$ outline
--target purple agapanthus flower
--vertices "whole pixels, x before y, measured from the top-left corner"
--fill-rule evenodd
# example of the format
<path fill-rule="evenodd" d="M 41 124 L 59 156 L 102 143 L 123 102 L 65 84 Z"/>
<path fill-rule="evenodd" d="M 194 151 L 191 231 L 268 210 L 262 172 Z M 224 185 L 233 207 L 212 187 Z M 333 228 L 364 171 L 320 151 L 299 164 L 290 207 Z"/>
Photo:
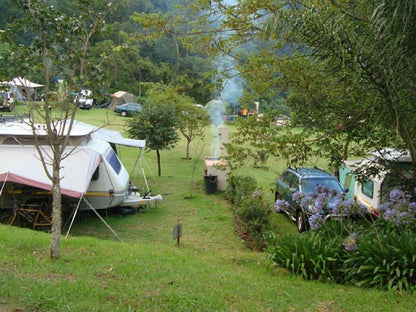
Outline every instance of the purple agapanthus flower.
<path fill-rule="evenodd" d="M 320 211 L 321 211 L 325 210 L 328 204 L 328 195 L 324 193 L 320 193 L 317 198 L 315 203 L 315 207 Z"/>
<path fill-rule="evenodd" d="M 343 244 L 344 248 L 348 251 L 352 251 L 356 249 L 357 248 L 357 244 L 359 236 L 359 234 L 355 232 L 351 234 L 346 238 L 344 239 Z"/>
<path fill-rule="evenodd" d="M 300 192 L 296 192 L 292 194 L 292 200 L 295 201 L 300 202 L 305 196 L 305 194 Z"/>
<path fill-rule="evenodd" d="M 320 228 L 325 222 L 326 219 L 324 215 L 320 214 L 314 214 L 309 217 L 309 224 L 311 228 L 315 230 Z"/>
<path fill-rule="evenodd" d="M 398 190 L 394 190 L 390 192 L 389 200 L 378 207 L 378 211 L 383 219 L 389 222 L 398 226 L 415 222 L 416 210 L 416 202 L 410 202 L 412 196 L 402 191 Z"/>
<path fill-rule="evenodd" d="M 287 201 L 283 200 L 277 200 L 275 203 L 275 210 L 280 213 L 280 212 L 284 212 L 283 211 L 288 209 L 289 207 L 289 203 Z"/>
<path fill-rule="evenodd" d="M 405 193 L 399 190 L 394 190 L 390 192 L 390 201 L 394 204 L 401 204 L 405 202 L 407 198 L 406 197 Z"/>
<path fill-rule="evenodd" d="M 305 196 L 305 198 L 304 196 L 300 202 L 300 204 L 302 207 L 306 207 L 313 206 L 315 203 L 315 199 L 313 197 L 309 196 Z"/>
<path fill-rule="evenodd" d="M 410 214 L 415 215 L 416 213 L 416 202 L 411 202 L 408 207 L 408 210 Z"/>

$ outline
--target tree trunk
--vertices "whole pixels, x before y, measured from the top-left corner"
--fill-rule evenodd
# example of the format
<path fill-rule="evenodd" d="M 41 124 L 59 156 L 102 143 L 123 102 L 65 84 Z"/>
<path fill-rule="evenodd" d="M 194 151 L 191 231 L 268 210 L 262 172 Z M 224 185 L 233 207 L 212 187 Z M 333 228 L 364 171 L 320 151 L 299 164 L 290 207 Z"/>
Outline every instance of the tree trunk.
<path fill-rule="evenodd" d="M 190 140 L 187 140 L 186 151 L 186 159 L 189 160 L 190 158 L 190 150 L 189 152 L 190 148 Z"/>
<path fill-rule="evenodd" d="M 160 157 L 160 153 L 159 149 L 156 149 L 157 156 L 158 170 L 158 176 L 161 176 L 161 168 Z"/>
<path fill-rule="evenodd" d="M 61 229 L 62 218 L 61 217 L 61 192 L 60 183 L 59 168 L 59 164 L 53 164 L 54 169 L 53 176 L 54 176 L 52 188 L 52 199 L 53 197 L 52 204 L 52 228 L 50 250 L 50 257 L 53 259 L 57 259 L 61 257 L 60 251 Z"/>

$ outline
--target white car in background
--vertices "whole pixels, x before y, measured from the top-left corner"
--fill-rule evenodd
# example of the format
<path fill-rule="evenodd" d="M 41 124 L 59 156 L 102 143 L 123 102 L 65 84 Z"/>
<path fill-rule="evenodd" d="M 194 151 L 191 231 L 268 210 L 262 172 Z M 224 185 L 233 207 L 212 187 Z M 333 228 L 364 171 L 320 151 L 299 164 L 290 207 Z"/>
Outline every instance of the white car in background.
<path fill-rule="evenodd" d="M 75 98 L 74 101 L 75 104 L 82 109 L 91 109 L 94 100 L 92 97 L 92 91 L 90 90 L 84 89 L 80 91 Z"/>
<path fill-rule="evenodd" d="M 14 97 L 12 93 L 10 92 L 0 91 L 0 110 L 4 110 L 11 111 L 14 109 Z"/>

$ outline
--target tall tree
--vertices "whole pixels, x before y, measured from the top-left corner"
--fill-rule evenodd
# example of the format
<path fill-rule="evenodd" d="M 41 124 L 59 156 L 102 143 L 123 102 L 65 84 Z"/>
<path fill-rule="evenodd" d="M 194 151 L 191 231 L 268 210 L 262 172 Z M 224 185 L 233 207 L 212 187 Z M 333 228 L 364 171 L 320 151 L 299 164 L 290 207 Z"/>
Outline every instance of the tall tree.
<path fill-rule="evenodd" d="M 299 121 L 307 132 L 298 135 L 299 142 L 321 145 L 318 150 L 310 148 L 310 154 L 322 153 L 336 164 L 345 158 L 349 144 L 364 144 L 364 146 L 405 148 L 411 151 L 415 170 L 416 127 L 412 119 L 416 110 L 414 81 L 415 71 L 415 28 L 416 18 L 414 1 L 339 0 L 331 1 L 308 0 L 258 1 L 244 0 L 240 1 L 202 0 L 195 2 L 198 11 L 203 12 L 197 22 L 203 26 L 193 32 L 204 39 L 199 42 L 209 53 L 228 52 L 249 42 L 257 42 L 258 52 L 252 50 L 248 57 L 243 54 L 238 55 L 242 61 L 240 69 L 254 93 L 259 94 L 273 88 L 284 92 L 294 117 L 294 124 Z"/>
<path fill-rule="evenodd" d="M 199 137 L 203 136 L 205 128 L 210 124 L 209 116 L 206 110 L 198 106 L 194 106 L 190 100 L 186 101 L 187 97 L 183 97 L 185 101 L 179 103 L 177 111 L 178 125 L 178 129 L 180 133 L 184 136 L 187 142 L 186 147 L 186 159 L 190 159 L 190 145 L 192 141 Z"/>
<path fill-rule="evenodd" d="M 178 140 L 178 135 L 176 129 L 177 124 L 176 111 L 176 104 L 175 99 L 177 95 L 173 90 L 166 86 L 159 84 L 153 84 L 148 93 L 145 105 L 139 115 L 132 120 L 129 124 L 128 132 L 131 137 L 134 138 L 146 140 L 146 145 L 148 149 L 155 150 L 157 155 L 158 175 L 161 176 L 161 171 L 160 150 L 164 150 L 173 148 Z"/>
<path fill-rule="evenodd" d="M 79 12 L 74 16 L 65 15 L 55 7 L 42 0 L 14 0 L 16 6 L 23 16 L 8 27 L 8 31 L 2 34 L 2 39 L 9 40 L 12 52 L 9 57 L 9 63 L 14 65 L 9 70 L 24 76 L 31 72 L 33 67 L 37 67 L 43 72 L 44 86 L 44 100 L 40 103 L 35 103 L 28 97 L 28 106 L 30 114 L 30 123 L 35 141 L 35 145 L 46 173 L 52 184 L 52 229 L 50 251 L 51 258 L 55 259 L 61 256 L 60 244 L 62 219 L 61 214 L 61 194 L 60 185 L 61 177 L 60 173 L 62 160 L 69 155 L 67 148 L 69 144 L 69 139 L 76 111 L 76 107 L 68 96 L 56 99 L 51 91 L 51 77 L 58 74 L 65 74 L 69 85 L 73 87 L 80 81 L 79 76 L 87 72 L 85 58 L 87 54 L 88 47 L 85 43 L 90 40 L 92 34 L 100 31 L 98 24 L 91 28 L 83 19 L 87 15 Z M 30 44 L 21 46 L 15 36 L 24 30 L 30 37 Z M 42 140 L 35 124 L 44 123 L 46 127 L 46 137 Z M 87 2 L 82 1 L 82 10 L 89 10 Z M 52 150 L 51 154 L 47 153 L 44 147 L 45 143 Z M 47 169 L 51 166 L 52 170 Z"/>

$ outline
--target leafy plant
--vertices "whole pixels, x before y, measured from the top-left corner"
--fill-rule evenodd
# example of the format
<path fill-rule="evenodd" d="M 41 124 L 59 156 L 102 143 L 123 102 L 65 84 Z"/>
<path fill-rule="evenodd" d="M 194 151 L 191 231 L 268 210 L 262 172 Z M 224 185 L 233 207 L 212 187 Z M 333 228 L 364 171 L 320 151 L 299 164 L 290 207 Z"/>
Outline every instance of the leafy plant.
<path fill-rule="evenodd" d="M 175 103 L 172 103 L 172 97 L 177 94 L 167 86 L 159 84 L 152 85 L 152 87 L 147 98 L 146 104 L 138 117 L 133 119 L 129 124 L 129 127 L 127 131 L 130 137 L 140 139 L 146 140 L 146 145 L 148 149 L 155 150 L 157 155 L 158 173 L 159 177 L 161 174 L 160 150 L 167 150 L 173 148 L 179 139 L 176 129 L 177 123 L 177 119 L 175 113 Z"/>
<path fill-rule="evenodd" d="M 392 190 L 389 201 L 379 207 L 380 218 L 365 226 L 361 225 L 353 219 L 344 219 L 336 221 L 329 221 L 323 218 L 324 214 L 318 212 L 310 217 L 311 227 L 316 230 L 304 233 L 300 236 L 288 236 L 276 238 L 270 249 L 272 260 L 279 265 L 288 268 L 291 273 L 300 275 L 306 279 L 311 279 L 335 281 L 341 283 L 349 283 L 363 287 L 371 287 L 404 291 L 413 291 L 416 287 L 416 240 L 415 203 L 410 201 L 411 197 L 404 192 Z M 328 195 L 326 199 L 315 196 L 298 198 L 294 194 L 294 199 L 298 199 L 304 204 L 318 204 L 315 206 L 328 208 Z M 358 212 L 350 209 L 355 205 L 343 200 L 338 197 L 332 206 L 332 212 L 336 211 L 345 213 Z M 278 209 L 287 203 L 281 200 L 276 202 L 276 208 Z"/>
<path fill-rule="evenodd" d="M 250 235 L 253 241 L 255 248 L 259 249 L 263 249 L 265 246 L 265 234 L 270 228 L 270 219 L 271 209 L 267 203 L 263 199 L 260 191 L 255 191 L 255 192 L 238 206 L 237 206 L 235 210 L 238 217 L 241 221 L 245 229 Z"/>
<path fill-rule="evenodd" d="M 356 248 L 345 261 L 345 281 L 363 287 L 375 287 L 381 289 L 391 289 L 403 291 L 407 291 L 414 290 L 416 286 L 416 237 L 413 230 L 408 229 L 400 231 L 392 231 L 385 233 L 378 237 L 372 230 L 360 238 Z"/>
<path fill-rule="evenodd" d="M 257 182 L 253 177 L 249 176 L 230 175 L 227 181 L 229 186 L 226 192 L 226 198 L 230 200 L 234 205 L 235 208 L 241 205 L 243 201 L 255 191 L 257 186 Z"/>
<path fill-rule="evenodd" d="M 233 203 L 234 211 L 237 221 L 245 235 L 248 235 L 253 248 L 261 250 L 265 248 L 266 234 L 270 229 L 270 220 L 271 208 L 263 199 L 261 191 L 257 190 L 257 182 L 252 176 L 245 176 L 231 175 L 228 179 L 228 183 L 229 187 L 226 192 L 226 197 Z"/>
<path fill-rule="evenodd" d="M 305 280 L 334 281 L 341 282 L 343 274 L 342 269 L 346 251 L 342 248 L 340 236 L 333 239 L 329 239 L 320 232 L 306 232 L 301 235 L 289 235 L 277 237 L 273 245 L 269 250 L 271 254 L 271 259 L 279 265 L 288 269 L 291 273 L 302 276 Z"/>

